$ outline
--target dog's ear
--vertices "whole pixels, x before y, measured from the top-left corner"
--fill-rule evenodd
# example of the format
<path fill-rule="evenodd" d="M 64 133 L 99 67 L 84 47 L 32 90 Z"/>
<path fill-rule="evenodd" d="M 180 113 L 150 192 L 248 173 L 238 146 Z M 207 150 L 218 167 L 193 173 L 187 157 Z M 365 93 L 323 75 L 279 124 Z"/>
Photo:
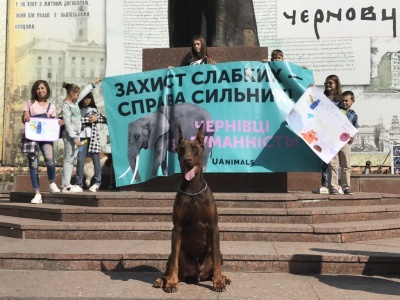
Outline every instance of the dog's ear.
<path fill-rule="evenodd" d="M 181 128 L 179 124 L 178 125 L 178 146 L 183 139 L 183 136 Z"/>
<path fill-rule="evenodd" d="M 196 140 L 198 140 L 201 146 L 202 145 L 204 148 L 204 130 L 203 132 L 204 123 L 202 123 L 199 128 L 197 133 Z"/>

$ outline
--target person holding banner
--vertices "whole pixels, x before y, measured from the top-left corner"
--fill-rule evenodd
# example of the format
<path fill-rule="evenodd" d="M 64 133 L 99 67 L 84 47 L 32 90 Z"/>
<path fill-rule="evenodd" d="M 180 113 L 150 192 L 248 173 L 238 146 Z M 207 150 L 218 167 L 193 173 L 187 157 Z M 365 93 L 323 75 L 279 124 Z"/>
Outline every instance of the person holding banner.
<path fill-rule="evenodd" d="M 271 53 L 271 60 L 272 62 L 277 61 L 284 61 L 284 54 L 282 50 L 278 49 L 274 49 Z M 306 69 L 308 68 L 304 65 L 300 66 L 304 69 Z M 269 60 L 265 59 L 262 59 L 262 62 L 266 62 Z"/>
<path fill-rule="evenodd" d="M 341 185 L 344 195 L 352 195 L 353 193 L 350 187 L 351 165 L 350 161 L 351 155 L 351 144 L 354 140 L 354 136 L 349 138 L 349 142 L 345 144 L 341 150 L 336 154 L 328 165 L 328 175 L 330 194 L 335 195 L 339 194 L 338 190 L 339 186 L 338 179 L 338 170 L 340 165 L 342 173 L 341 180 Z M 344 113 L 355 128 L 359 128 L 358 121 L 358 117 L 355 111 L 351 109 L 351 107 L 355 100 L 353 92 L 349 91 L 345 91 L 342 95 L 341 107 L 341 111 Z"/>
<path fill-rule="evenodd" d="M 42 153 L 47 169 L 47 173 L 49 184 L 49 189 L 50 193 L 59 193 L 60 191 L 55 182 L 56 170 L 54 155 L 53 142 L 47 141 L 30 141 L 29 143 L 32 147 L 31 151 L 27 151 L 30 149 L 26 149 L 26 144 L 23 145 L 23 153 L 27 155 L 29 166 L 30 176 L 35 195 L 31 202 L 33 204 L 38 204 L 42 203 L 42 197 L 40 192 L 39 177 L 39 157 L 38 148 Z M 51 118 L 56 118 L 56 108 L 54 104 L 48 102 L 51 92 L 48 82 L 44 80 L 38 80 L 32 85 L 31 92 L 31 99 L 27 100 L 24 109 L 23 118 L 23 122 L 30 122 L 30 117 Z"/>
<path fill-rule="evenodd" d="M 67 96 L 63 103 L 62 114 L 65 125 L 65 129 L 63 132 L 62 136 L 64 144 L 64 156 L 62 178 L 63 193 L 74 193 L 83 191 L 81 187 L 77 185 L 72 185 L 70 184 L 74 164 L 74 160 L 77 155 L 79 148 L 82 146 L 80 137 L 81 129 L 81 113 L 78 104 L 101 80 L 100 78 L 96 78 L 94 82 L 85 87 L 82 91 L 78 85 L 64 82 L 63 85 L 67 92 Z"/>
<path fill-rule="evenodd" d="M 329 75 L 326 79 L 324 83 L 325 88 L 324 93 L 340 110 L 341 107 L 342 89 L 340 80 L 337 75 Z M 328 170 L 328 165 L 322 161 L 322 179 L 321 177 L 322 186 L 319 188 L 312 191 L 313 193 L 320 194 L 329 194 Z M 340 188 L 339 189 L 341 192 Z"/>
<path fill-rule="evenodd" d="M 77 166 L 76 171 L 76 185 L 82 188 L 83 184 L 84 167 L 87 154 L 91 155 L 95 173 L 94 179 L 95 183 L 88 189 L 92 192 L 97 192 L 101 184 L 101 175 L 100 152 L 101 148 L 100 137 L 97 127 L 97 123 L 107 124 L 107 119 L 102 114 L 98 112 L 94 99 L 93 94 L 89 92 L 79 104 L 81 114 L 82 130 L 80 134 L 80 140 L 83 145 L 78 152 Z"/>
<path fill-rule="evenodd" d="M 278 49 L 274 49 L 271 53 L 271 61 L 283 61 L 284 59 L 284 55 L 282 50 Z"/>
<path fill-rule="evenodd" d="M 216 64 L 216 62 L 208 56 L 207 49 L 207 47 L 205 39 L 201 36 L 194 36 L 192 40 L 191 49 L 191 54 L 190 58 L 182 65 L 193 65 L 208 64 L 212 64 L 212 65 Z"/>

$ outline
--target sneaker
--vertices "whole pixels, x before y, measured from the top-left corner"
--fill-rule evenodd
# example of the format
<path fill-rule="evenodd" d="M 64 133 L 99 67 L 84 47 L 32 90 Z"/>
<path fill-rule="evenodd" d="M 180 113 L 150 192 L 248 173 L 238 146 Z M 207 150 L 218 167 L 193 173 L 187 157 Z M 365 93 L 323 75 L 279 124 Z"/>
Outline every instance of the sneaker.
<path fill-rule="evenodd" d="M 326 187 L 320 187 L 320 188 L 312 190 L 312 193 L 317 194 L 329 194 L 329 189 Z"/>
<path fill-rule="evenodd" d="M 347 195 L 353 195 L 353 193 L 351 189 L 349 188 L 348 188 L 344 190 L 344 194 Z"/>
<path fill-rule="evenodd" d="M 70 185 L 68 186 L 63 188 L 62 192 L 65 193 L 76 193 L 83 192 L 83 189 L 80 187 L 76 185 Z"/>
<path fill-rule="evenodd" d="M 332 195 L 338 195 L 339 193 L 337 189 L 333 188 L 332 188 L 329 193 Z"/>
<path fill-rule="evenodd" d="M 92 185 L 89 189 L 89 191 L 93 192 L 97 192 L 100 186 L 100 185 L 95 183 L 95 184 Z"/>
<path fill-rule="evenodd" d="M 339 186 L 337 189 L 339 193 L 340 194 L 344 194 L 343 189 Z"/>
<path fill-rule="evenodd" d="M 60 193 L 60 190 L 54 182 L 49 185 L 49 189 L 50 193 Z"/>
<path fill-rule="evenodd" d="M 30 203 L 35 204 L 41 204 L 42 202 L 42 198 L 41 194 L 35 194 L 34 198 L 32 199 Z"/>

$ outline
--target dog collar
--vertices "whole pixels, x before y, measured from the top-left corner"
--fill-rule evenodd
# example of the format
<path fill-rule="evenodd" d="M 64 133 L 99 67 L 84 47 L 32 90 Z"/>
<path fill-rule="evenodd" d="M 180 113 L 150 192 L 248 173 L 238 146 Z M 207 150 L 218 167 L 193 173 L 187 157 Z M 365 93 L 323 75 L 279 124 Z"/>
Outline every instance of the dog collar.
<path fill-rule="evenodd" d="M 177 187 L 177 191 L 181 192 L 182 193 L 190 196 L 194 196 L 198 195 L 207 189 L 208 186 L 206 180 L 205 183 L 205 187 L 203 189 L 196 193 L 192 193 L 186 192 L 182 190 L 181 190 L 179 186 Z"/>

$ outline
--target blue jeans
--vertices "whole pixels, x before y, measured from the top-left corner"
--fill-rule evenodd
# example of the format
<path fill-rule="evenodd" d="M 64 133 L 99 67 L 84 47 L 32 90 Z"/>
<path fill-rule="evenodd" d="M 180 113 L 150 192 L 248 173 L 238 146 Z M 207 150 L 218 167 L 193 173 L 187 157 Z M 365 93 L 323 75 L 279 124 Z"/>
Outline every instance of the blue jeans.
<path fill-rule="evenodd" d="M 68 135 L 66 131 L 63 132 L 64 152 L 63 168 L 62 173 L 62 186 L 68 186 L 72 183 L 70 183 L 73 169 L 74 165 L 74 160 L 76 156 L 78 150 L 74 142 Z"/>
<path fill-rule="evenodd" d="M 79 149 L 77 159 L 76 180 L 76 185 L 83 187 L 84 168 L 86 157 L 88 156 L 88 148 L 90 143 L 90 139 L 88 138 L 88 142 L 84 145 L 82 149 Z M 101 185 L 101 170 L 100 157 L 99 153 L 89 153 L 91 155 L 94 167 L 95 174 L 94 177 L 95 184 Z M 81 138 L 81 143 L 86 139 L 82 138 Z"/>
<path fill-rule="evenodd" d="M 52 142 L 38 142 L 39 148 L 43 155 L 47 168 L 47 173 L 49 182 L 51 183 L 55 181 L 55 170 L 54 151 Z M 39 155 L 34 157 L 28 157 L 30 175 L 33 188 L 35 191 L 40 190 L 39 181 L 39 171 L 38 173 L 39 165 Z"/>

